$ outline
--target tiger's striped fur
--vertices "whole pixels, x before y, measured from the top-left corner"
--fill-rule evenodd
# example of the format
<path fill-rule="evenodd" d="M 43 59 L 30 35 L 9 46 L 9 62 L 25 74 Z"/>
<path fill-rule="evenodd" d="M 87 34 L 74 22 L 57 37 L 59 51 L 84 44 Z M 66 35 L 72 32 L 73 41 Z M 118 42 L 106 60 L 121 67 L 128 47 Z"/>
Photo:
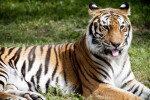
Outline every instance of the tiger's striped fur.
<path fill-rule="evenodd" d="M 108 100 L 140 100 L 141 98 L 145 99 L 150 100 L 150 90 L 142 84 L 137 81 L 136 80 L 130 66 L 130 62 L 128 54 L 128 49 L 130 45 L 132 38 L 132 29 L 131 24 L 128 18 L 129 10 L 129 6 L 126 2 L 121 5 L 120 9 L 111 9 L 113 8 L 100 9 L 94 4 L 90 2 L 89 8 L 89 12 L 93 17 L 87 29 L 83 35 L 81 39 L 74 43 L 63 44 L 57 45 L 51 45 L 24 47 L 1 47 L 0 50 L 0 99 L 23 100 L 30 100 L 34 99 L 39 100 L 46 100 L 43 96 L 35 92 L 40 88 L 42 92 L 46 92 L 49 86 L 53 86 L 55 87 L 58 85 L 61 89 L 66 90 L 66 93 L 70 93 L 71 91 L 79 93 L 88 98 L 90 95 L 93 99 Z"/>

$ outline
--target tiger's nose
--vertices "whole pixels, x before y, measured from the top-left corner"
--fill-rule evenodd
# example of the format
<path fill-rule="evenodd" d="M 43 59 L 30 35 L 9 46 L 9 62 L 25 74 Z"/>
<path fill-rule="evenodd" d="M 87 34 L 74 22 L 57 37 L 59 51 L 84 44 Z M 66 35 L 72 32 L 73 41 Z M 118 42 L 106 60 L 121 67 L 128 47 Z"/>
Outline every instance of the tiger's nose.
<path fill-rule="evenodd" d="M 119 47 L 121 43 L 113 42 L 111 42 L 112 46 L 117 47 Z"/>

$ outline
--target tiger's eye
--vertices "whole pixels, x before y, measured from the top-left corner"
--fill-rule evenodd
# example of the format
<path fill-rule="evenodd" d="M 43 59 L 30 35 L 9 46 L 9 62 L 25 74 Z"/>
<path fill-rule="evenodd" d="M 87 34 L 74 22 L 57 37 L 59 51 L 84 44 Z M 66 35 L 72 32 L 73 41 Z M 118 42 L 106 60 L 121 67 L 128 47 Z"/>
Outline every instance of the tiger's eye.
<path fill-rule="evenodd" d="M 121 30 L 124 29 L 124 25 L 121 25 L 120 28 Z"/>

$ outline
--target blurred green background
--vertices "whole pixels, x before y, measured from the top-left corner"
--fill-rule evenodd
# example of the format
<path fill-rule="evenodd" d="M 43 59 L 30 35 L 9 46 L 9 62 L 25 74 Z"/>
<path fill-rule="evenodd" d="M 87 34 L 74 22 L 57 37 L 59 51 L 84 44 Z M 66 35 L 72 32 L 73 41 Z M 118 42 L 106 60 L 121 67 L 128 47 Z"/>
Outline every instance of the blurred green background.
<path fill-rule="evenodd" d="M 35 45 L 54 44 L 70 42 L 75 42 L 81 37 L 88 25 L 89 21 L 91 17 L 88 13 L 88 3 L 93 2 L 101 8 L 111 7 L 114 8 L 119 8 L 121 4 L 126 1 L 120 0 L 0 0 L 0 46 L 26 46 Z M 132 45 L 129 51 L 132 67 L 133 70 L 137 79 L 149 87 L 150 87 L 150 30 L 150 0 L 126 0 L 130 5 L 131 11 L 131 15 L 129 17 L 133 26 L 133 40 Z M 51 100 L 50 92 L 49 94 L 45 94 L 46 98 Z M 62 97 L 56 96 L 57 99 Z M 80 98 L 75 98 L 78 99 Z"/>

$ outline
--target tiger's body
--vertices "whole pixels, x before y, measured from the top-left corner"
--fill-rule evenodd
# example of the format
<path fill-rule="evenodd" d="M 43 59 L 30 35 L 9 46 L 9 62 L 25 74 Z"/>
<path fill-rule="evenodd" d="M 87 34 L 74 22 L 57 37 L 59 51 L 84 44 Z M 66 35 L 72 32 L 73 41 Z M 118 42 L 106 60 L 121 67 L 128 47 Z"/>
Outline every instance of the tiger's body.
<path fill-rule="evenodd" d="M 130 62 L 128 53 L 128 49 L 130 45 L 132 38 L 132 29 L 131 24 L 127 16 L 129 13 L 129 4 L 125 3 L 121 5 L 120 9 L 114 9 L 110 8 L 104 9 L 99 9 L 95 4 L 91 3 L 89 6 L 89 12 L 93 17 L 87 29 L 83 35 L 81 39 L 74 43 L 63 44 L 57 45 L 52 45 L 24 47 L 1 47 L 0 50 L 0 99 L 24 100 L 28 99 L 29 100 L 45 100 L 45 98 L 36 92 L 40 89 L 44 92 L 46 92 L 49 86 L 58 86 L 69 94 L 71 92 L 76 92 L 86 97 L 90 97 L 90 96 L 94 99 L 96 98 L 102 100 L 139 100 L 142 98 L 148 100 L 150 100 L 150 90 L 142 84 L 136 80 L 130 66 Z"/>

